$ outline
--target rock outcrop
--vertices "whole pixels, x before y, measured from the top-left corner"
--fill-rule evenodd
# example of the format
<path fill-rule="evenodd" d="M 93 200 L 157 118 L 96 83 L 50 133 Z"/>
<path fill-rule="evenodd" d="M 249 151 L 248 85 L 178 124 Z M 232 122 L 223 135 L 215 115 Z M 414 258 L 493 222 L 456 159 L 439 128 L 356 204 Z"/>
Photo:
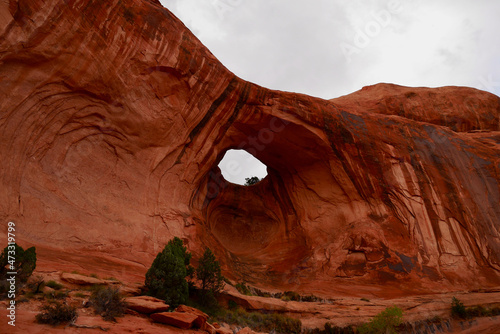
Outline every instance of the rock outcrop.
<path fill-rule="evenodd" d="M 168 311 L 169 307 L 163 300 L 154 297 L 148 296 L 137 296 L 133 297 L 129 297 L 125 299 L 128 308 L 139 313 L 148 314 L 164 312 Z"/>
<path fill-rule="evenodd" d="M 119 283 L 120 282 L 110 280 L 106 280 L 88 276 L 72 273 L 62 273 L 61 276 L 61 280 L 65 281 L 72 284 L 79 285 L 115 285 Z"/>
<path fill-rule="evenodd" d="M 206 245 L 221 259 L 225 275 L 269 289 L 292 290 L 329 296 L 346 293 L 389 295 L 498 285 L 500 281 L 500 148 L 499 97 L 471 88 L 448 87 L 432 89 L 379 84 L 330 101 L 292 93 L 272 91 L 240 79 L 219 63 L 179 20 L 157 2 L 136 0 L 105 1 L 79 0 L 12 0 L 0 3 L 0 194 L 0 224 L 15 221 L 17 241 L 78 252 L 95 250 L 124 261 L 140 262 L 146 271 L 156 254 L 172 236 L 181 236 L 197 258 Z M 245 149 L 268 166 L 268 176 L 255 186 L 245 187 L 225 182 L 217 165 L 227 150 L 232 148 Z"/>
<path fill-rule="evenodd" d="M 187 313 L 173 312 L 163 312 L 161 313 L 155 313 L 150 316 L 154 321 L 179 328 L 184 329 L 188 329 L 192 328 L 194 324 L 198 317 L 197 315 Z"/>

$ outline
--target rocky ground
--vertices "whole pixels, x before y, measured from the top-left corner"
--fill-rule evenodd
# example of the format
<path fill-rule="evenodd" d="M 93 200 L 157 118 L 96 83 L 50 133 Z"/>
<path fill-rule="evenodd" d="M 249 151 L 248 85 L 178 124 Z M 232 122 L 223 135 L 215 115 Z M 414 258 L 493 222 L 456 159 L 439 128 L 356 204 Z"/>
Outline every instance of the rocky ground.
<path fill-rule="evenodd" d="M 43 256 L 48 250 L 41 250 L 38 266 L 32 277 L 42 276 L 45 282 L 52 280 L 64 285 L 60 291 L 68 292 L 65 302 L 78 307 L 79 317 L 75 323 L 80 326 L 100 326 L 110 333 L 203 333 L 212 331 L 214 333 L 252 333 L 251 330 L 234 325 L 221 324 L 221 328 L 183 329 L 153 321 L 148 313 L 165 311 L 165 305 L 154 300 L 131 297 L 138 294 L 143 283 L 143 270 L 133 266 L 123 268 L 123 263 L 87 256 L 85 261 L 70 264 L 74 257 L 66 257 L 63 252 L 53 253 L 54 258 Z M 301 320 L 304 329 L 323 328 L 327 322 L 340 326 L 367 322 L 375 315 L 388 307 L 396 305 L 404 310 L 404 321 L 428 332 L 479 333 L 498 333 L 497 329 L 500 325 L 500 316 L 479 318 L 464 321 L 452 320 L 450 311 L 452 298 L 456 297 L 467 306 L 481 305 L 487 307 L 500 306 L 500 288 L 471 291 L 448 292 L 431 294 L 383 298 L 367 295 L 363 297 L 345 295 L 311 302 L 288 301 L 277 298 L 242 295 L 234 286 L 226 285 L 223 295 L 220 300 L 223 305 L 231 299 L 247 311 L 276 312 Z M 44 301 L 40 294 L 29 298 L 25 295 L 18 297 L 15 330 L 4 321 L 0 325 L 3 333 L 48 333 L 57 332 L 80 333 L 102 333 L 102 328 L 78 328 L 67 326 L 52 327 L 35 323 L 35 317 Z M 99 316 L 94 314 L 93 309 L 85 306 L 91 292 L 89 287 L 95 284 L 118 286 L 129 301 L 130 307 L 126 315 L 115 323 L 105 321 Z M 7 311 L 7 301 L 1 301 L 1 319 L 6 319 Z M 55 290 L 45 287 L 44 293 L 55 294 Z M 192 314 L 198 311 L 188 309 L 179 311 Z M 98 270 L 100 262 L 103 271 Z M 63 270 L 66 265 L 69 270 Z"/>
<path fill-rule="evenodd" d="M 71 292 L 66 302 L 84 305 L 86 291 L 81 286 L 96 284 L 94 273 L 105 284 L 118 284 L 129 295 L 137 292 L 154 257 L 173 236 L 181 238 L 196 262 L 207 247 L 215 253 L 227 278 L 275 293 L 286 291 L 319 297 L 312 303 L 242 295 L 228 285 L 222 300 L 232 300 L 246 309 L 278 312 L 300 319 L 306 328 L 322 327 L 327 321 L 339 325 L 365 322 L 385 308 L 396 304 L 405 311 L 405 320 L 415 322 L 440 317 L 438 323 L 426 323 L 428 328 L 487 333 L 498 325 L 498 319 L 480 319 L 465 323 L 449 321 L 451 298 L 456 295 L 467 306 L 500 304 L 500 184 L 500 97 L 467 87 L 415 88 L 375 83 L 347 96 L 326 100 L 299 94 L 266 89 L 234 75 L 176 18 L 156 0 L 63 1 L 59 0 L 0 0 L 0 232 L 0 242 L 8 241 L 7 224 L 15 226 L 15 241 L 25 248 L 36 245 L 38 258 L 36 274 L 63 284 Z M 239 186 L 225 181 L 218 166 L 227 149 L 242 148 L 268 166 L 268 177 L 252 187 Z M 102 325 L 117 333 L 182 332 L 176 328 L 154 323 L 149 316 L 127 314 L 115 324 L 104 322 L 81 306 L 77 324 Z M 41 302 L 33 298 L 19 304 L 16 330 L 22 333 L 61 331 L 92 332 L 100 329 L 52 328 L 33 323 Z M 5 322 L 5 307 L 1 307 L 0 333 L 13 331 Z"/>

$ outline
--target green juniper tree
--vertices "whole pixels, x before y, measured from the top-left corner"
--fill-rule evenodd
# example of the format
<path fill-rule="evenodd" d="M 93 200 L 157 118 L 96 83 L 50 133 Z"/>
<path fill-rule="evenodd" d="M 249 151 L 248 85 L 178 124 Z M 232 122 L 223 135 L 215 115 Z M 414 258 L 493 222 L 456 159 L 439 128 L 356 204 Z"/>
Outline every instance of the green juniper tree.
<path fill-rule="evenodd" d="M 199 264 L 196 270 L 196 274 L 197 278 L 201 281 L 202 286 L 201 287 L 203 292 L 213 294 L 220 292 L 224 286 L 224 278 L 221 273 L 220 265 L 212 251 L 208 247 L 204 253 L 202 257 L 199 261 Z"/>
<path fill-rule="evenodd" d="M 27 282 L 36 267 L 36 251 L 35 247 L 31 247 L 25 250 L 16 244 L 6 246 L 0 256 L 0 295 L 3 296 L 8 292 L 11 287 L 9 282 L 7 280 L 9 277 L 8 272 L 16 272 L 15 286 L 17 291 L 19 286 Z"/>
<path fill-rule="evenodd" d="M 186 277 L 192 276 L 193 268 L 189 265 L 191 256 L 181 239 L 176 237 L 170 240 L 163 250 L 156 257 L 146 275 L 145 285 L 148 289 L 148 294 L 162 299 L 173 308 L 181 304 L 186 303 L 189 296 L 189 289 Z"/>

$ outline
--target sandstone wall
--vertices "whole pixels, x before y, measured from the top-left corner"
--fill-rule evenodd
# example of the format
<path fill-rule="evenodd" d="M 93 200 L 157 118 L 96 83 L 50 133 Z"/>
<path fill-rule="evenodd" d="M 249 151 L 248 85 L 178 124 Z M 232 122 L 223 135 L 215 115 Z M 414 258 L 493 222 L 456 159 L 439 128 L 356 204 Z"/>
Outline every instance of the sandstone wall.
<path fill-rule="evenodd" d="M 359 289 L 379 290 L 388 284 L 404 292 L 480 287 L 499 283 L 500 169 L 500 98 L 468 87 L 412 88 L 383 84 L 367 87 L 356 93 L 328 101 L 299 94 L 272 91 L 240 79 L 220 64 L 177 18 L 155 1 L 126 0 L 104 1 L 12 0 L 0 3 L 0 224 L 15 220 L 21 241 L 69 250 L 98 250 L 116 257 L 148 265 L 173 235 L 182 237 L 196 256 L 208 245 L 224 263 L 225 275 L 264 287 L 334 294 Z M 268 166 L 269 175 L 256 186 L 246 187 L 225 182 L 217 166 L 227 149 L 244 148 Z"/>

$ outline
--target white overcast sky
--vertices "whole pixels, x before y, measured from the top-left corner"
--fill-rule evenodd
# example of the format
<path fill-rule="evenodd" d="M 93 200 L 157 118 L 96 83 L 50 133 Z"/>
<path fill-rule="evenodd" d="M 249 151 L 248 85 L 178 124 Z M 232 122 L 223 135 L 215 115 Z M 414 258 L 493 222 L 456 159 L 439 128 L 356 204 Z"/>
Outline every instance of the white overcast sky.
<path fill-rule="evenodd" d="M 160 0 L 162 4 L 177 16 L 226 67 L 241 78 L 272 89 L 297 92 L 328 99 L 351 93 L 365 86 L 383 82 L 412 86 L 433 87 L 451 85 L 474 87 L 500 95 L 500 0 L 490 0 L 284 0 Z"/>

